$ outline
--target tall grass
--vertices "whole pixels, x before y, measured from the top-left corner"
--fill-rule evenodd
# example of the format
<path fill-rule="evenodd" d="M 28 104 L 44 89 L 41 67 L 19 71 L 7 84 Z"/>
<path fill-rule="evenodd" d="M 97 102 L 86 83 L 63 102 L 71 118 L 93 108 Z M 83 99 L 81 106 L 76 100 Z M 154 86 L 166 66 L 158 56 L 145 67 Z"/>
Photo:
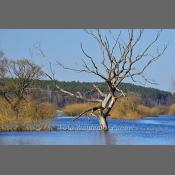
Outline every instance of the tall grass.
<path fill-rule="evenodd" d="M 109 117 L 116 119 L 138 119 L 147 116 L 157 116 L 163 114 L 168 114 L 175 115 L 175 104 L 171 106 L 167 106 L 159 105 L 161 106 L 150 107 L 143 105 L 140 97 L 135 95 L 130 94 L 127 98 L 123 98 L 117 101 L 114 105 L 114 106 L 110 112 Z M 94 105 L 90 103 L 81 103 L 77 104 L 70 104 L 63 108 L 63 113 L 66 115 L 70 116 L 74 116 L 78 115 L 85 110 L 89 109 L 89 108 Z"/>
<path fill-rule="evenodd" d="M 136 119 L 141 118 L 147 116 L 156 116 L 164 114 L 168 114 L 169 112 L 169 106 L 165 106 L 161 105 L 153 107 L 149 107 L 142 104 L 141 98 L 137 97 L 139 96 L 130 95 L 127 100 L 126 98 L 120 100 L 117 102 L 116 103 L 110 114 L 112 118 L 116 118 L 131 119 Z"/>
<path fill-rule="evenodd" d="M 125 119 L 136 119 L 141 117 L 146 114 L 147 112 L 148 114 L 148 108 L 147 108 L 142 105 L 143 106 L 138 106 L 141 104 L 141 99 L 137 96 L 131 95 L 126 98 L 123 98 L 119 100 L 115 103 L 113 108 L 112 109 L 110 113 L 110 117 L 113 118 L 122 119 L 120 118 Z M 142 109 L 144 112 L 144 114 L 143 115 Z M 138 108 L 139 107 L 139 110 Z"/>
<path fill-rule="evenodd" d="M 175 115 L 175 104 L 174 104 L 170 106 L 169 113 L 171 115 Z"/>
<path fill-rule="evenodd" d="M 65 115 L 72 116 L 76 116 L 83 112 L 84 111 L 92 107 L 93 105 L 93 103 L 78 103 L 74 104 L 70 104 L 63 108 L 62 110 Z M 88 115 L 87 113 L 86 115 Z"/>
<path fill-rule="evenodd" d="M 22 102 L 20 106 L 19 114 L 19 118 L 17 121 L 15 111 L 13 111 L 10 105 L 2 98 L 0 98 L 0 129 L 1 131 L 20 130 L 40 130 L 49 129 L 48 122 L 47 120 L 54 117 L 56 112 L 56 108 L 52 105 L 48 103 L 44 102 L 45 103 L 40 103 L 37 101 L 31 99 L 27 99 L 27 100 Z"/>

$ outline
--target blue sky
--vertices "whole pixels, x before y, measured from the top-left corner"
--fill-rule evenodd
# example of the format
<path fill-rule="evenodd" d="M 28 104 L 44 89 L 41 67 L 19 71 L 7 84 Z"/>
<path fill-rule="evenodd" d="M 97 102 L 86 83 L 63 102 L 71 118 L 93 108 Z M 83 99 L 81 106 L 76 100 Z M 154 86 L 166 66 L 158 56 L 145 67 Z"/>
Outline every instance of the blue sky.
<path fill-rule="evenodd" d="M 67 66 L 79 68 L 81 64 L 80 58 L 84 57 L 81 51 L 80 46 L 81 41 L 89 54 L 95 58 L 99 59 L 99 51 L 96 44 L 93 39 L 88 36 L 82 29 L 0 29 L 0 49 L 4 51 L 7 57 L 14 59 L 26 57 L 30 57 L 29 50 L 34 44 L 39 42 L 41 45 L 41 47 L 50 60 L 54 63 L 55 59 Z M 145 84 L 148 86 L 170 91 L 172 90 L 171 86 L 171 82 L 173 78 L 175 79 L 175 29 L 165 29 L 162 33 L 158 44 L 161 48 L 164 44 L 169 43 L 168 48 L 163 56 L 159 60 L 149 67 L 145 74 L 148 77 L 156 81 L 159 85 L 153 85 Z M 65 70 L 55 65 L 56 72 L 56 76 L 58 80 L 72 81 L 72 80 L 79 81 L 100 81 L 100 79 L 89 74 L 82 74 L 75 72 Z M 146 30 L 142 39 L 143 46 L 140 46 L 140 50 L 144 45 L 144 44 L 152 40 L 156 32 L 160 29 L 150 29 Z M 36 54 L 35 53 L 31 59 L 38 64 L 42 65 L 43 69 L 48 70 L 47 62 L 43 58 Z M 116 29 L 118 30 L 114 30 L 114 35 L 120 33 L 118 32 L 122 30 Z M 131 82 L 129 79 L 124 82 Z M 123 30 L 122 34 L 126 32 Z"/>

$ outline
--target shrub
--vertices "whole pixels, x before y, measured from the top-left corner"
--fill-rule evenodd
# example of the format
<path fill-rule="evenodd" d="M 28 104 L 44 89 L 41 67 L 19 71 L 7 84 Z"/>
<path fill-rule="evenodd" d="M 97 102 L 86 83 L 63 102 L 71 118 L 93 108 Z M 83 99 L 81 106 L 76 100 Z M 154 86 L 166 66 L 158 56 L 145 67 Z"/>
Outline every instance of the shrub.
<path fill-rule="evenodd" d="M 126 98 L 123 98 L 116 102 L 110 113 L 110 117 L 113 118 L 131 119 L 141 118 L 139 117 L 141 117 L 140 113 L 139 113 L 137 108 L 140 103 L 141 105 L 141 101 L 140 97 L 132 95 L 130 95 Z"/>
<path fill-rule="evenodd" d="M 150 110 L 151 113 L 149 114 L 152 116 L 156 116 L 160 114 L 161 114 L 161 109 L 157 107 L 152 107 Z"/>
<path fill-rule="evenodd" d="M 143 116 L 147 116 L 152 115 L 152 109 L 149 107 L 142 105 L 138 105 L 137 108 L 138 113 L 142 115 Z"/>
<path fill-rule="evenodd" d="M 159 115 L 168 114 L 169 112 L 169 106 L 165 106 L 161 105 L 154 107 L 148 107 L 142 104 L 141 100 L 139 97 L 132 95 L 131 94 L 128 98 L 128 101 L 127 99 L 123 99 L 119 101 L 115 104 L 113 109 L 112 110 L 110 114 L 112 118 L 117 118 L 132 119 L 136 119 L 141 118 L 147 116 L 155 116 Z M 171 112 L 169 113 L 173 114 L 173 109 L 175 115 L 175 107 L 174 105 L 174 110 L 172 105 Z"/>
<path fill-rule="evenodd" d="M 64 114 L 70 116 L 76 116 L 80 114 L 84 111 L 90 108 L 90 106 L 91 108 L 93 104 L 91 103 L 74 103 L 76 104 L 72 104 L 68 105 L 62 109 Z M 87 113 L 86 115 L 88 115 Z"/>
<path fill-rule="evenodd" d="M 151 108 L 151 115 L 159 115 L 168 114 L 169 108 L 168 106 L 158 105 L 160 106 L 158 106 Z"/>
<path fill-rule="evenodd" d="M 35 122 L 44 121 L 55 116 L 56 110 L 55 106 L 52 105 L 46 102 L 42 103 L 39 103 L 38 101 L 30 99 L 28 99 L 20 104 L 19 117 L 19 118 L 17 121 L 15 114 L 16 113 L 12 110 L 10 105 L 2 98 L 0 98 L 0 130 L 27 130 L 33 128 L 34 130 L 34 127 L 29 126 L 33 124 L 33 122 Z M 43 125 L 44 127 L 44 122 Z"/>
<path fill-rule="evenodd" d="M 127 119 L 132 120 L 141 118 L 143 116 L 137 111 L 131 111 L 125 114 L 127 115 L 122 118 Z"/>
<path fill-rule="evenodd" d="M 0 98 L 0 124 L 7 123 L 9 123 L 13 117 L 12 117 L 14 114 L 14 112 L 12 111 L 10 106 L 4 99 Z"/>
<path fill-rule="evenodd" d="M 162 114 L 170 114 L 175 115 L 175 105 L 170 106 L 172 107 L 166 106 L 162 106 L 162 105 L 154 107 L 150 107 L 143 105 L 140 97 L 133 94 L 129 94 L 127 98 L 123 98 L 117 101 L 114 105 L 112 109 L 109 114 L 109 117 L 116 119 L 136 119 L 141 118 L 147 116 L 156 116 Z M 63 109 L 64 114 L 70 116 L 76 116 L 83 112 L 85 110 L 89 109 L 94 104 L 90 103 L 81 103 L 79 104 L 72 104 L 68 105 L 65 107 Z"/>
<path fill-rule="evenodd" d="M 175 115 L 175 104 L 174 104 L 170 106 L 169 113 L 171 115 Z"/>

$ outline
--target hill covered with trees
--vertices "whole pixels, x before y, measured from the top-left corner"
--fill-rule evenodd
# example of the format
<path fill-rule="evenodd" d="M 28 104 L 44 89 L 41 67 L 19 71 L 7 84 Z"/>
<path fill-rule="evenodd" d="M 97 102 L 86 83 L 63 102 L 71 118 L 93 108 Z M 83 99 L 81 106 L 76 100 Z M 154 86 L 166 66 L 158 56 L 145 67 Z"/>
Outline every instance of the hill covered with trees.
<path fill-rule="evenodd" d="M 120 87 L 125 93 L 133 93 L 139 96 L 140 96 L 143 101 L 144 104 L 149 106 L 160 105 L 165 105 L 172 104 L 174 101 L 174 97 L 171 92 L 163 91 L 158 89 L 145 87 L 136 85 L 129 83 L 122 83 Z M 60 81 L 56 83 L 58 83 L 60 87 L 73 93 L 80 92 L 84 95 L 88 97 L 98 97 L 98 94 L 95 88 L 93 88 L 93 84 L 95 84 L 104 92 L 108 92 L 108 89 L 105 83 L 89 82 L 82 82 L 72 81 L 70 82 Z M 54 91 L 54 85 L 53 81 L 47 80 L 37 80 L 39 81 L 35 81 L 33 86 L 39 88 L 44 89 L 48 91 Z M 58 106 L 63 106 L 67 104 L 72 103 L 78 102 L 80 101 L 78 99 L 72 98 L 60 92 L 56 93 L 58 97 Z M 54 101 L 55 96 L 54 92 L 52 99 Z M 83 101 L 81 100 L 80 100 L 81 103 Z"/>

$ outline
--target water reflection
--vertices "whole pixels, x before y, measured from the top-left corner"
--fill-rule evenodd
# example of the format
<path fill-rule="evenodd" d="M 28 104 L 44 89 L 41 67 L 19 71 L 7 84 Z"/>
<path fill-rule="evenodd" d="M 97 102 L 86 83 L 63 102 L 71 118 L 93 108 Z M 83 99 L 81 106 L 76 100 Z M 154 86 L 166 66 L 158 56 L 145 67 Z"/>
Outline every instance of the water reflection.
<path fill-rule="evenodd" d="M 94 142 L 95 142 L 95 139 L 97 144 L 100 143 L 102 145 L 115 145 L 117 142 L 117 137 L 114 137 L 112 133 L 108 132 L 100 132 L 99 130 L 98 134 L 96 134 Z"/>
<path fill-rule="evenodd" d="M 21 132 L 16 132 L 0 135 L 0 145 L 48 145 L 87 145 L 91 144 L 98 145 L 112 145 L 116 144 L 116 139 L 110 132 L 104 133 L 99 132 L 101 131 L 79 131 L 81 132 L 73 131 L 57 131 L 55 132 L 47 132 L 34 133 L 36 132 L 30 133 L 26 132 L 20 133 Z"/>

